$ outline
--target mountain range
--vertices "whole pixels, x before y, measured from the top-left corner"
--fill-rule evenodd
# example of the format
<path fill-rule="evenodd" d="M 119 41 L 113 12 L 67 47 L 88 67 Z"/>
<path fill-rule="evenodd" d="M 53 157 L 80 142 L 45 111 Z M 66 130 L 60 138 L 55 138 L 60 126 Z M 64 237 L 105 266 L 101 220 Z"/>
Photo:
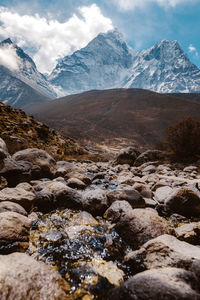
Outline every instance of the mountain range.
<path fill-rule="evenodd" d="M 89 90 L 98 89 L 127 88 L 139 88 L 146 89 L 162 93 L 183 92 L 200 92 L 200 71 L 195 65 L 191 63 L 189 59 L 177 41 L 171 41 L 164 40 L 158 43 L 149 49 L 138 52 L 129 47 L 121 33 L 115 29 L 115 30 L 100 34 L 94 39 L 84 48 L 75 52 L 72 55 L 64 57 L 62 61 L 58 63 L 56 67 L 48 78 L 52 84 L 62 87 L 66 94 L 74 94 Z"/>
<path fill-rule="evenodd" d="M 118 88 L 140 88 L 163 93 L 189 93 L 200 92 L 200 71 L 189 59 L 177 41 L 171 41 L 163 40 L 147 50 L 136 52 L 127 44 L 122 34 L 116 29 L 105 33 L 101 33 L 96 37 L 85 47 L 63 58 L 56 66 L 50 75 L 46 76 L 39 72 L 34 62 L 21 48 L 16 45 L 9 39 L 5 40 L 0 43 L 0 50 L 11 49 L 15 51 L 18 62 L 18 68 L 14 70 L 5 64 L 0 63 L 0 101 L 18 108 L 22 108 L 28 104 L 45 102 L 56 98 L 62 95 L 77 94 L 85 91 L 98 89 L 100 90 Z"/>

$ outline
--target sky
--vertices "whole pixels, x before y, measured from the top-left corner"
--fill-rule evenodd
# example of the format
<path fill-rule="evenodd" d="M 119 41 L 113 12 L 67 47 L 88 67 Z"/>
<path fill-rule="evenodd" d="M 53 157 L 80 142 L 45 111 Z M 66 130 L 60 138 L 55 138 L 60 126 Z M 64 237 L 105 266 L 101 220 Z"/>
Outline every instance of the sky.
<path fill-rule="evenodd" d="M 34 60 L 40 72 L 46 73 L 50 73 L 56 65 L 57 61 L 64 56 L 72 54 L 74 51 L 86 46 L 88 42 L 100 33 L 116 28 L 123 34 L 128 44 L 137 51 L 149 48 L 161 40 L 166 39 L 171 41 L 177 40 L 189 57 L 191 61 L 200 68 L 200 0 L 95 0 L 97 1 L 86 0 L 0 0 L 0 40 L 10 38 L 27 52 Z M 8 63 L 13 68 L 17 68 L 15 54 L 11 48 L 6 51 L 0 51 L 0 64 L 8 59 Z"/>

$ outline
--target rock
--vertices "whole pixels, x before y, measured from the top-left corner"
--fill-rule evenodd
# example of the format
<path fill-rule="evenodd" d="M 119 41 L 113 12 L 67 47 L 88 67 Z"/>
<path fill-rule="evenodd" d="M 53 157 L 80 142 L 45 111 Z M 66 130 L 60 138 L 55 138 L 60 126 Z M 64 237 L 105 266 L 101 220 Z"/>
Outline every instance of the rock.
<path fill-rule="evenodd" d="M 56 208 L 62 207 L 65 208 L 81 209 L 82 207 L 82 195 L 77 191 L 67 186 L 63 183 L 56 181 L 46 181 L 34 186 L 36 197 L 35 205 L 43 212 L 48 212 Z"/>
<path fill-rule="evenodd" d="M 68 178 L 67 184 L 69 187 L 78 189 L 82 190 L 86 188 L 86 184 L 82 181 L 76 178 L 70 178 L 69 180 Z"/>
<path fill-rule="evenodd" d="M 30 148 L 16 152 L 13 156 L 13 159 L 17 161 L 26 161 L 31 162 L 33 166 L 31 171 L 32 179 L 46 178 L 51 178 L 54 176 L 55 172 L 56 163 L 55 161 L 46 151 L 35 148 Z"/>
<path fill-rule="evenodd" d="M 66 161 L 58 161 L 56 164 L 55 176 L 58 177 L 65 177 L 66 174 L 70 172 L 75 168 L 74 164 Z"/>
<path fill-rule="evenodd" d="M 138 274 L 130 278 L 121 285 L 121 286 L 110 291 L 109 292 L 106 299 L 111 300 L 115 299 L 120 300 L 174 300 L 178 299 L 187 300 L 199 300 L 200 296 L 197 279 L 195 277 L 193 273 L 182 269 L 172 268 L 165 268 L 159 269 L 149 270 Z"/>
<path fill-rule="evenodd" d="M 153 195 L 151 189 L 145 185 L 143 184 L 136 183 L 133 185 L 133 189 L 134 189 L 140 193 L 142 197 L 147 198 L 152 198 Z"/>
<path fill-rule="evenodd" d="M 144 152 L 138 156 L 134 163 L 135 166 L 139 166 L 147 162 L 151 162 L 163 160 L 164 159 L 164 155 L 163 151 L 157 150 L 148 150 Z"/>
<path fill-rule="evenodd" d="M 155 192 L 154 193 L 154 197 L 156 201 L 162 204 L 164 204 L 165 200 L 172 194 L 173 190 L 171 187 L 167 186 L 163 186 L 158 188 L 157 188 Z"/>
<path fill-rule="evenodd" d="M 125 258 L 126 263 L 131 266 L 136 270 L 141 270 L 157 268 L 170 267 L 175 267 L 179 268 L 190 269 L 192 264 L 194 260 L 200 259 L 200 248 L 197 247 L 185 242 L 180 241 L 176 238 L 172 236 L 165 234 L 154 239 L 150 240 L 142 246 L 139 250 L 129 253 Z"/>
<path fill-rule="evenodd" d="M 152 165 L 149 165 L 144 168 L 142 170 L 143 173 L 148 174 L 155 173 L 156 171 L 156 166 Z"/>
<path fill-rule="evenodd" d="M 4 137 L 8 150 L 8 151 L 11 155 L 18 151 L 20 151 L 20 150 L 28 148 L 28 142 L 25 138 L 13 135 L 7 135 Z"/>
<path fill-rule="evenodd" d="M 117 267 L 114 263 L 115 262 L 110 261 L 108 262 L 104 260 L 99 257 L 95 257 L 91 262 L 92 266 L 92 268 L 94 271 L 96 273 L 105 278 L 109 281 L 110 284 L 117 286 L 119 286 L 123 280 L 124 274 L 124 272 Z"/>
<path fill-rule="evenodd" d="M 28 214 L 22 206 L 16 203 L 8 201 L 2 201 L 4 202 L 0 202 L 0 213 L 5 212 L 15 212 L 22 215 L 27 216 L 28 216 Z"/>
<path fill-rule="evenodd" d="M 189 172 L 190 173 L 194 171 L 198 171 L 198 170 L 197 166 L 188 166 L 184 168 L 183 171 L 185 172 Z"/>
<path fill-rule="evenodd" d="M 0 176 L 0 190 L 1 190 L 7 187 L 8 186 L 8 182 L 7 181 L 3 176 Z"/>
<path fill-rule="evenodd" d="M 157 204 L 157 202 L 149 198 L 144 198 L 145 203 L 145 207 L 148 208 L 148 207 L 151 208 L 156 208 Z"/>
<path fill-rule="evenodd" d="M 3 159 L 9 156 L 8 150 L 6 144 L 2 138 L 0 138 L 0 170 L 3 166 Z"/>
<path fill-rule="evenodd" d="M 175 229 L 175 234 L 176 236 L 179 240 L 187 242 L 194 245 L 199 245 L 200 243 L 200 222 L 195 223 L 185 224 Z"/>
<path fill-rule="evenodd" d="M 56 271 L 52 270 L 52 268 L 43 262 L 39 262 L 35 260 L 31 257 L 23 253 L 14 253 L 6 256 L 0 255 L 0 299 L 5 300 L 3 299 L 24 300 L 43 299 L 64 300 L 69 298 L 66 293 L 69 290 L 68 285 Z"/>
<path fill-rule="evenodd" d="M 30 211 L 34 204 L 35 199 L 35 195 L 33 192 L 24 190 L 24 189 L 17 187 L 15 188 L 6 188 L 0 191 L 0 202 L 5 201 L 10 201 L 18 204 L 22 206 L 26 211 Z"/>
<path fill-rule="evenodd" d="M 132 166 L 134 163 L 136 159 L 140 154 L 140 152 L 134 148 L 132 147 L 128 147 L 126 148 L 121 150 L 118 155 L 114 163 L 117 164 L 128 164 Z"/>
<path fill-rule="evenodd" d="M 27 191 L 33 191 L 33 187 L 28 183 L 26 182 L 22 182 L 24 183 L 21 183 L 16 186 L 17 188 L 21 188 Z"/>
<path fill-rule="evenodd" d="M 104 214 L 104 218 L 115 223 L 116 222 L 120 219 L 122 215 L 127 214 L 130 210 L 131 212 L 132 208 L 130 204 L 127 201 L 123 200 L 121 201 L 117 201 L 113 202 L 111 206 L 108 208 Z"/>
<path fill-rule="evenodd" d="M 11 212 L 7 211 L 8 212 L 2 212 L 0 215 L 0 229 L 1 227 L 0 234 L 0 254 L 5 254 L 10 253 L 14 251 L 18 251 L 22 249 L 23 248 L 25 243 L 29 242 L 29 236 L 30 222 L 28 218 L 22 215 L 15 212 Z"/>
<path fill-rule="evenodd" d="M 192 273 L 193 271 L 199 283 L 200 277 L 200 260 L 195 260 L 192 264 L 191 271 L 192 269 Z"/>
<path fill-rule="evenodd" d="M 115 226 L 116 230 L 123 239 L 134 249 L 138 249 L 141 245 L 145 243 L 149 240 L 166 233 L 168 233 L 167 223 L 160 217 L 158 215 L 155 210 L 145 209 L 134 209 L 127 214 L 122 216 Z"/>
<path fill-rule="evenodd" d="M 141 208 L 145 207 L 145 202 L 139 192 L 130 187 L 119 187 L 117 189 L 107 193 L 107 196 L 109 200 L 110 205 L 111 204 L 116 201 L 120 201 L 124 200 L 128 202 L 129 202 L 133 209 L 134 208 Z"/>
<path fill-rule="evenodd" d="M 107 197 L 106 192 L 100 189 L 101 188 L 96 188 L 98 189 L 88 191 L 84 193 L 83 200 L 83 208 L 88 211 L 94 215 L 103 215 L 106 210 L 109 206 L 108 200 Z"/>
<path fill-rule="evenodd" d="M 32 165 L 30 162 L 26 161 L 16 161 L 13 159 L 9 157 L 5 159 L 4 160 L 4 166 L 2 170 L 0 171 L 0 175 L 1 175 L 6 178 L 7 181 L 9 186 L 12 187 L 16 186 L 17 184 L 21 182 L 28 181 L 31 179 L 31 173 Z"/>
<path fill-rule="evenodd" d="M 168 197 L 165 201 L 165 205 L 168 210 L 182 215 L 190 217 L 191 216 L 199 216 L 200 214 L 200 198 L 198 194 L 192 189 L 184 187 L 182 187 L 175 190 L 172 195 Z"/>

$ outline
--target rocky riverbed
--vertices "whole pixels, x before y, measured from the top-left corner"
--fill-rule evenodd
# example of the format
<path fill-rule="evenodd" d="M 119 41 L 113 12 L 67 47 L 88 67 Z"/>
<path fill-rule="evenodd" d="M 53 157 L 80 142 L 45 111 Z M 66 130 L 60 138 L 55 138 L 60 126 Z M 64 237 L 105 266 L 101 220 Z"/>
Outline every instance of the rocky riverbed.
<path fill-rule="evenodd" d="M 56 161 L 46 151 L 35 148 L 29 148 L 10 154 L 4 141 L 0 139 L 0 295 L 0 299 L 31 300 L 38 299 L 45 300 L 84 299 L 139 299 L 200 299 L 200 164 L 196 163 L 191 165 L 170 163 L 166 161 L 165 153 L 155 150 L 147 151 L 141 154 L 135 149 L 130 147 L 120 152 L 116 159 L 108 162 L 76 161 Z"/>

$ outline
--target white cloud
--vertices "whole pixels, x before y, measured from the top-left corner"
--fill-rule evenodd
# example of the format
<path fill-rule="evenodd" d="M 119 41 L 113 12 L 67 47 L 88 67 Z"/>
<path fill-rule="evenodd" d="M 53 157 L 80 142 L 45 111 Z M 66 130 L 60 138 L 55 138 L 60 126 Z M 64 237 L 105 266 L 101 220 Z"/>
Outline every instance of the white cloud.
<path fill-rule="evenodd" d="M 191 43 L 188 48 L 189 52 L 191 53 L 195 53 L 196 56 L 200 56 L 199 55 L 197 50 Z"/>
<path fill-rule="evenodd" d="M 2 24 L 0 27 L 0 35 L 6 38 L 9 37 L 15 39 L 20 47 L 24 47 L 33 48 L 35 52 L 33 58 L 37 65 L 38 69 L 42 72 L 50 72 L 55 66 L 57 59 L 72 53 L 74 51 L 83 47 L 100 32 L 105 32 L 113 28 L 112 21 L 108 18 L 104 17 L 99 7 L 95 4 L 88 6 L 79 7 L 78 14 L 73 14 L 67 21 L 62 23 L 52 18 L 51 19 L 43 18 L 37 14 L 33 16 L 29 15 L 22 15 L 13 12 L 4 7 L 0 7 L 0 21 Z"/>
<path fill-rule="evenodd" d="M 136 8 L 145 8 L 147 5 L 155 3 L 162 7 L 166 8 L 170 7 L 174 7 L 177 5 L 187 3 L 189 4 L 197 2 L 199 0 L 113 0 L 120 10 L 125 10 L 125 11 L 129 10 L 133 10 Z"/>
<path fill-rule="evenodd" d="M 20 62 L 21 62 L 16 53 L 16 49 L 12 46 L 14 45 L 5 45 L 0 48 L 0 65 L 2 65 L 7 68 L 11 70 L 12 71 L 17 71 L 19 70 Z"/>

